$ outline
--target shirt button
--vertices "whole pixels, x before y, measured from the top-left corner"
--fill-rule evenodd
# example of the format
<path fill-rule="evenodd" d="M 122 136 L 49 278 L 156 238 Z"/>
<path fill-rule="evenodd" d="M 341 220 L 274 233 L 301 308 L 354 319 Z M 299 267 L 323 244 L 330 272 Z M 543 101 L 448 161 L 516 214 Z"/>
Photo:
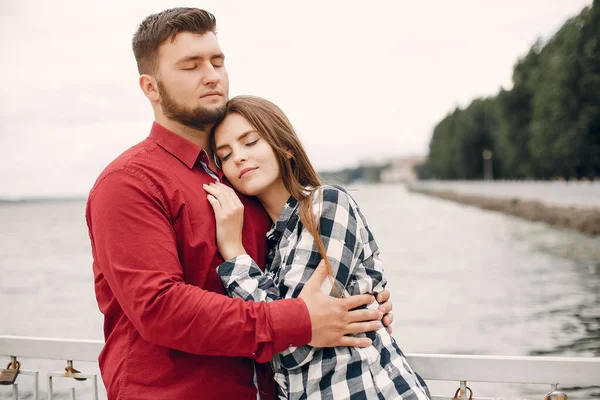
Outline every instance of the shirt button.
<path fill-rule="evenodd" d="M 287 347 L 293 347 L 295 346 L 291 343 L 287 345 L 289 346 Z"/>

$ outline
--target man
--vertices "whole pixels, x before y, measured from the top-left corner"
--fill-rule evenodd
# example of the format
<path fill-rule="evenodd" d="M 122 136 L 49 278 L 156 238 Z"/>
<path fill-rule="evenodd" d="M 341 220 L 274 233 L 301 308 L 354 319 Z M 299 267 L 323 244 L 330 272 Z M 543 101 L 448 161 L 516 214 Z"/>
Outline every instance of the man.
<path fill-rule="evenodd" d="M 133 47 L 140 74 L 139 85 L 152 105 L 155 118 L 149 137 L 114 160 L 100 175 L 89 195 L 86 215 L 92 247 L 96 294 L 100 309 L 105 317 L 105 346 L 99 358 L 102 375 L 110 399 L 248 399 L 274 398 L 274 385 L 267 366 L 252 361 L 263 363 L 288 347 L 309 344 L 319 347 L 342 346 L 369 346 L 369 339 L 344 335 L 377 330 L 383 311 L 389 311 L 389 305 L 380 310 L 350 310 L 372 302 L 370 294 L 339 300 L 319 292 L 326 273 L 320 267 L 297 298 L 268 303 L 252 303 L 226 297 L 215 268 L 223 261 L 216 248 L 214 215 L 201 185 L 223 179 L 208 150 L 210 130 L 223 113 L 228 96 L 228 78 L 222 53 L 215 36 L 216 22 L 210 13 L 199 9 L 177 8 L 146 17 L 134 36 Z M 245 207 L 243 241 L 250 256 L 256 260 L 266 260 L 266 233 L 270 226 L 268 216 L 255 200 L 241 197 Z"/>

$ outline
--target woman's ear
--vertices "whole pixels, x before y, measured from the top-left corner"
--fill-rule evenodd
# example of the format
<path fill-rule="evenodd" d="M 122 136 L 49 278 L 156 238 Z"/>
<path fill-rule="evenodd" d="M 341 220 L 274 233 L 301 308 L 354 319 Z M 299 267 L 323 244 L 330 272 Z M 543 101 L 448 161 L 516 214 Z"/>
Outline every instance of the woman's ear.
<path fill-rule="evenodd" d="M 293 157 L 293 152 L 291 148 L 288 148 L 286 151 L 286 158 L 288 159 L 292 159 Z"/>

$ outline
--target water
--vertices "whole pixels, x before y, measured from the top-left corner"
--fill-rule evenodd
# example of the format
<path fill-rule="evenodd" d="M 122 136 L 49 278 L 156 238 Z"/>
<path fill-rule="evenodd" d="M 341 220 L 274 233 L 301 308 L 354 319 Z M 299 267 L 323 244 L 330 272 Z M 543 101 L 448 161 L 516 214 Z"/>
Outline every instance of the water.
<path fill-rule="evenodd" d="M 517 355 L 600 356 L 600 241 L 596 238 L 442 200 L 408 192 L 401 186 L 391 185 L 358 186 L 351 191 L 367 216 L 381 248 L 394 305 L 394 335 L 405 352 L 501 355 Z M 84 216 L 84 201 L 0 205 L 0 334 L 91 339 L 102 339 L 102 316 L 98 311 L 94 295 L 90 248 Z M 542 398 L 548 386 L 483 385 L 473 384 L 476 396 L 493 395 L 485 391 L 497 390 L 506 397 Z M 30 360 L 27 369 L 41 368 L 45 371 L 61 371 L 64 362 Z M 600 387 L 569 391 L 570 398 L 600 397 Z M 451 395 L 456 384 L 434 384 L 433 388 Z M 19 380 L 21 393 L 31 392 L 27 376 Z M 75 364 L 76 368 L 88 373 L 97 371 L 96 365 Z M 85 382 L 78 385 L 88 399 L 90 383 Z M 0 389 L 0 398 L 9 398 L 9 387 Z M 41 389 L 45 387 L 42 373 Z"/>

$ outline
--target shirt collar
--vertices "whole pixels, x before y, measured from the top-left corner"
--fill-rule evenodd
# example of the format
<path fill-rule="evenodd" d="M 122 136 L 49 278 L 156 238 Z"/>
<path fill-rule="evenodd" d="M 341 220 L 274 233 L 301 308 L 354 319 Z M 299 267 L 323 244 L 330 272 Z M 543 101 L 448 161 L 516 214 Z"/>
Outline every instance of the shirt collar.
<path fill-rule="evenodd" d="M 290 196 L 285 205 L 278 219 L 274 225 L 271 229 L 267 234 L 267 237 L 272 240 L 278 240 L 282 237 L 284 232 L 296 210 L 299 204 L 297 200 L 291 196 Z"/>
<path fill-rule="evenodd" d="M 155 141 L 160 146 L 178 159 L 191 169 L 199 159 L 208 165 L 208 157 L 206 151 L 203 150 L 202 147 L 176 134 L 154 121 L 152 127 L 149 138 Z"/>

